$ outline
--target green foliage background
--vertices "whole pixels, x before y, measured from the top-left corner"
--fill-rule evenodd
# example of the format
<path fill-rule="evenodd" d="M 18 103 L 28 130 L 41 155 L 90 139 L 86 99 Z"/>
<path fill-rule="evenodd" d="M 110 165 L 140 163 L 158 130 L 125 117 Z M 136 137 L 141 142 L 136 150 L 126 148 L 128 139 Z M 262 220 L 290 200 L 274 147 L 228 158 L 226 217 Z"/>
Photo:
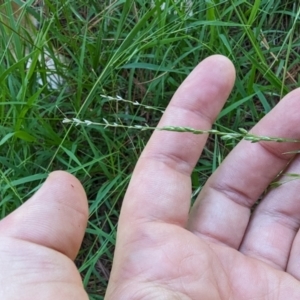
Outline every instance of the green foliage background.
<path fill-rule="evenodd" d="M 59 169 L 66 170 L 79 178 L 86 189 L 90 207 L 90 218 L 82 248 L 76 262 L 82 275 L 83 281 L 91 299 L 103 299 L 113 257 L 117 222 L 122 199 L 135 164 L 149 137 L 151 132 L 125 128 L 121 126 L 144 125 L 155 126 L 160 118 L 161 113 L 180 84 L 200 60 L 212 54 L 224 54 L 232 60 L 237 70 L 236 86 L 213 127 L 223 132 L 236 133 L 240 127 L 248 129 L 270 111 L 287 92 L 298 86 L 299 54 L 299 3 L 294 1 L 259 0 L 253 1 L 236 0 L 228 1 L 215 0 L 191 1 L 192 8 L 183 1 L 143 1 L 45 0 L 43 10 L 36 9 L 33 1 L 14 0 L 23 8 L 18 16 L 13 14 L 9 1 L 1 2 L 0 29 L 0 211 L 1 219 L 18 207 L 35 192 L 51 171 Z M 194 197 L 208 178 L 238 141 L 222 139 L 212 134 L 192 176 Z M 49 72 L 58 74 L 64 80 L 56 90 L 47 83 L 47 70 L 45 52 L 54 60 L 55 69 Z M 104 119 L 120 126 L 113 128 L 93 125 L 81 126 L 61 122 L 65 117 L 102 123 Z M 22 22 L 29 14 L 34 15 L 39 21 L 39 29 L 24 27 Z M 103 95 L 115 97 L 119 96 L 129 101 L 107 99 Z M 58 55 L 65 57 L 63 63 Z M 29 67 L 28 60 L 33 61 Z"/>

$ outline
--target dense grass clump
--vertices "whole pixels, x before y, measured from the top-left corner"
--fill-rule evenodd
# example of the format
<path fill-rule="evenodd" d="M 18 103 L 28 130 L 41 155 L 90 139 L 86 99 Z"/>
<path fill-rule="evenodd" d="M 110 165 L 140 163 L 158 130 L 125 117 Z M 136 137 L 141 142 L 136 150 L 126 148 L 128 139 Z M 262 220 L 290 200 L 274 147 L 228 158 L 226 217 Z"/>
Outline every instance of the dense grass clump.
<path fill-rule="evenodd" d="M 90 206 L 90 218 L 84 241 L 77 262 L 86 288 L 91 299 L 103 299 L 113 257 L 117 221 L 122 200 L 134 166 L 152 131 L 140 127 L 155 127 L 170 99 L 179 85 L 200 60 L 210 55 L 218 53 L 228 56 L 236 66 L 237 78 L 235 87 L 227 103 L 217 119 L 207 145 L 192 175 L 194 197 L 207 179 L 241 138 L 248 134 L 239 128 L 248 129 L 270 111 L 282 97 L 299 84 L 299 4 L 294 1 L 259 0 L 253 1 L 212 1 L 175 1 L 170 0 L 140 1 L 46 0 L 42 9 L 33 6 L 34 0 L 23 3 L 19 0 L 14 0 L 24 8 L 14 16 L 7 0 L 0 6 L 7 12 L 0 14 L 0 191 L 0 213 L 2 218 L 19 206 L 35 192 L 50 172 L 59 169 L 66 170 L 78 177 L 86 189 Z M 39 20 L 39 30 L 22 26 L 29 13 Z M 56 89 L 47 79 L 50 73 L 54 74 L 59 84 Z M 47 68 L 46 61 L 51 57 L 54 68 Z M 78 125 L 73 119 L 92 122 Z"/>

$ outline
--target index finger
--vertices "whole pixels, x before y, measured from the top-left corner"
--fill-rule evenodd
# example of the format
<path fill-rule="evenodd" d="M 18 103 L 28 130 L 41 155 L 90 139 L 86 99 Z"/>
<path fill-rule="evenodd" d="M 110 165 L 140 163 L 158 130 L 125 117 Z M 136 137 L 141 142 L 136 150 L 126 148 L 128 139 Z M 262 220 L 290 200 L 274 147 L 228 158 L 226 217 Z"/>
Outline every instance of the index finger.
<path fill-rule="evenodd" d="M 190 204 L 191 188 L 190 175 L 202 151 L 207 139 L 207 135 L 195 135 L 191 133 L 183 133 L 163 131 L 155 131 L 143 152 L 136 166 L 123 203 L 119 224 L 128 222 L 129 223 L 154 220 L 186 226 Z M 193 70 L 174 95 L 161 120 L 157 127 L 170 126 L 186 126 L 198 129 L 206 130 L 210 128 L 230 93 L 235 79 L 235 71 L 231 62 L 226 58 L 220 55 L 215 55 L 204 60 Z M 124 224 L 118 228 L 123 228 Z"/>

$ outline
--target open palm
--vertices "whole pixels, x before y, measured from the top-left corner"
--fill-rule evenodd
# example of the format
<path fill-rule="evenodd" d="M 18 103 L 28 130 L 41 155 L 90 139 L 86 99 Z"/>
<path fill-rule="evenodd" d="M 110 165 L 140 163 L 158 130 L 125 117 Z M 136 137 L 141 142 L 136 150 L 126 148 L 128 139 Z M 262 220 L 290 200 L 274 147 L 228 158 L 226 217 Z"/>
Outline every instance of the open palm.
<path fill-rule="evenodd" d="M 300 143 L 285 143 L 267 142 L 251 143 L 247 141 L 241 141 L 206 183 L 194 205 L 190 211 L 191 187 L 190 176 L 204 146 L 207 136 L 165 131 L 156 131 L 139 159 L 125 197 L 120 217 L 114 263 L 106 296 L 106 300 L 196 299 L 232 299 L 270 299 L 279 300 L 300 299 L 300 204 L 300 185 L 298 180 L 291 181 L 286 175 L 277 178 L 283 184 L 264 193 L 269 184 L 283 169 L 288 173 L 300 173 L 300 159 L 291 152 L 299 149 Z M 80 276 L 72 261 L 77 253 L 84 234 L 88 215 L 86 196 L 79 182 L 72 176 L 63 172 L 53 172 L 41 189 L 21 207 L 0 222 L 0 299 L 79 299 L 89 299 L 83 288 Z M 175 94 L 158 127 L 170 125 L 209 129 L 227 98 L 234 83 L 235 72 L 231 63 L 223 56 L 212 56 L 201 63 L 184 82 Z M 255 135 L 291 138 L 300 138 L 300 90 L 295 90 L 285 97 L 252 131 Z M 251 215 L 251 209 L 263 193 L 263 199 Z"/>
<path fill-rule="evenodd" d="M 300 299 L 300 237 L 298 231 L 300 224 L 300 186 L 297 180 L 287 182 L 267 193 L 251 216 L 251 208 L 280 171 L 286 168 L 288 173 L 297 173 L 300 169 L 300 160 L 288 152 L 299 149 L 300 143 L 286 143 L 266 142 L 252 143 L 242 140 L 207 182 L 190 212 L 191 187 L 190 175 L 205 144 L 207 136 L 163 131 L 157 131 L 153 135 L 138 162 L 124 201 L 120 218 L 114 264 L 106 299 L 238 299 Z M 229 94 L 233 85 L 235 76 L 232 64 L 222 56 L 213 56 L 202 62 L 191 74 L 177 91 L 161 121 L 159 127 L 170 125 L 209 129 Z M 300 117 L 298 113 L 300 106 L 300 91 L 296 90 L 284 98 L 251 132 L 256 135 L 292 138 L 300 138 Z M 288 181 L 282 176 L 279 180 Z"/>

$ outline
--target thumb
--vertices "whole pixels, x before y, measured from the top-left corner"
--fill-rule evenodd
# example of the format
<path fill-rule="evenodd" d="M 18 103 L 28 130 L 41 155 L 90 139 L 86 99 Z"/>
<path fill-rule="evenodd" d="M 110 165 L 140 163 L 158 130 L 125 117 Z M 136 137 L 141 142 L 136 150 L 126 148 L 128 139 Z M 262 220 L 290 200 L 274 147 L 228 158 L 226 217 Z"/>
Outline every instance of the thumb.
<path fill-rule="evenodd" d="M 4 237 L 10 237 L 26 241 L 47 247 L 62 253 L 63 254 L 74 260 L 79 250 L 84 234 L 87 223 L 88 215 L 88 208 L 86 194 L 80 182 L 73 176 L 68 173 L 61 171 L 57 171 L 50 174 L 46 181 L 38 191 L 23 205 L 0 222 L 0 235 Z"/>

